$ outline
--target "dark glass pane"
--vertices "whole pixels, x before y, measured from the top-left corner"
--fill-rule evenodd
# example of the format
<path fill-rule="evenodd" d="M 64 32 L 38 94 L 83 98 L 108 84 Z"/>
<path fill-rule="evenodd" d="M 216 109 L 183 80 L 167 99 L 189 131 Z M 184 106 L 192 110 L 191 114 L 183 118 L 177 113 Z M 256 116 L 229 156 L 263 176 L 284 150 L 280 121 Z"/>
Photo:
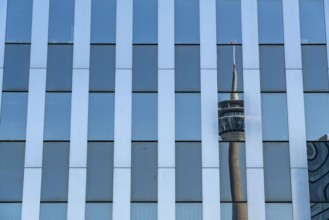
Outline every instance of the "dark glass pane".
<path fill-rule="evenodd" d="M 187 46 L 176 46 L 175 49 L 175 91 L 200 91 L 200 46 L 194 46 L 191 45 Z"/>
<path fill-rule="evenodd" d="M 116 25 L 116 0 L 92 0 L 91 3 L 91 43 L 115 43 L 116 33 L 115 35 Z"/>
<path fill-rule="evenodd" d="M 14 44 L 7 44 L 5 47 L 4 73 L 3 80 L 3 90 L 12 91 L 28 91 L 29 78 L 30 56 L 30 45 Z"/>
<path fill-rule="evenodd" d="M 41 195 L 41 201 L 67 201 L 68 195 L 68 188 L 69 166 L 69 142 L 47 142 L 49 143 L 44 143 L 43 156 L 42 180 Z"/>
<path fill-rule="evenodd" d="M 65 203 L 41 203 L 40 206 L 40 220 L 66 220 L 67 218 L 67 204 Z"/>
<path fill-rule="evenodd" d="M 110 203 L 87 203 L 86 206 L 86 214 L 85 219 L 88 220 L 112 220 L 112 204 Z"/>
<path fill-rule="evenodd" d="M 47 74 L 47 91 L 71 91 L 72 85 L 72 79 L 73 57 L 73 45 L 49 45 L 48 50 Z"/>
<path fill-rule="evenodd" d="M 90 91 L 114 91 L 115 87 L 115 45 L 91 45 L 90 52 L 91 52 L 90 57 Z"/>
<path fill-rule="evenodd" d="M 145 45 L 133 45 L 133 68 L 132 73 L 133 81 L 132 83 L 133 91 L 157 91 L 158 83 L 158 58 L 157 54 L 158 54 L 157 46 Z"/>
<path fill-rule="evenodd" d="M 266 220 L 279 220 L 277 219 L 284 220 L 293 220 L 293 210 L 292 204 L 288 203 L 287 204 L 283 203 L 267 203 L 266 206 Z"/>
<path fill-rule="evenodd" d="M 329 219 L 329 203 L 311 203 L 311 219 L 314 220 L 325 220 Z"/>
<path fill-rule="evenodd" d="M 0 201 L 22 201 L 23 188 L 24 166 L 25 147 L 25 143 L 19 142 L 0 142 Z"/>
<path fill-rule="evenodd" d="M 6 220 L 21 220 L 21 214 L 22 204 L 20 203 L 0 203 L 0 218 Z"/>
<path fill-rule="evenodd" d="M 176 203 L 176 220 L 202 220 L 202 215 L 203 217 L 202 210 L 202 203 Z"/>
<path fill-rule="evenodd" d="M 185 201 L 188 202 L 202 201 L 202 180 L 201 157 L 201 143 L 193 142 L 188 142 L 182 143 L 178 142 L 180 143 L 176 143 L 176 201 L 181 202 Z"/>
<path fill-rule="evenodd" d="M 132 162 L 131 199 L 133 201 L 157 201 L 157 143 L 147 142 L 132 142 Z"/>

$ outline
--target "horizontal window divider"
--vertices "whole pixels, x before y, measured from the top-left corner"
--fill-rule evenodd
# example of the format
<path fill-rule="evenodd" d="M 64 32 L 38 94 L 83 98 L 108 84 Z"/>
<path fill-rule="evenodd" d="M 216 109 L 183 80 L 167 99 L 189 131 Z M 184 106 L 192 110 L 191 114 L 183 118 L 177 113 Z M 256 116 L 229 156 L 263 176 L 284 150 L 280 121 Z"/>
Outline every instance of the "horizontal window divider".
<path fill-rule="evenodd" d="M 90 43 L 90 46 L 116 46 L 116 43 Z"/>
<path fill-rule="evenodd" d="M 144 203 L 142 204 L 149 203 L 156 204 L 159 202 L 157 201 L 131 201 L 131 204 L 133 204 Z"/>
<path fill-rule="evenodd" d="M 11 143 L 15 143 L 16 142 L 20 143 L 24 143 L 27 141 L 25 140 L 0 140 L 0 143 L 10 142 Z"/>
<path fill-rule="evenodd" d="M 220 201 L 220 203 L 227 204 L 238 204 L 236 203 L 241 204 L 247 204 L 247 201 L 234 201 L 236 202 L 230 201 Z"/>
<path fill-rule="evenodd" d="M 72 45 L 73 47 L 74 43 L 72 42 L 73 43 L 69 42 L 67 43 L 61 42 L 63 43 L 48 42 L 48 45 Z"/>
<path fill-rule="evenodd" d="M 266 204 L 283 204 L 281 203 L 288 204 L 292 204 L 292 201 L 265 201 Z"/>
<path fill-rule="evenodd" d="M 284 46 L 284 43 L 259 43 L 259 46 Z"/>
<path fill-rule="evenodd" d="M 58 142 L 63 143 L 70 143 L 70 140 L 45 140 L 42 142 L 47 143 L 54 143 Z"/>
<path fill-rule="evenodd" d="M 218 44 L 218 43 L 215 45 L 220 46 L 232 46 L 233 45 L 238 46 L 242 46 L 242 43 L 235 43 L 237 44 L 228 43 L 224 44 L 222 43 Z"/>
<path fill-rule="evenodd" d="M 31 42 L 5 42 L 5 45 L 31 45 Z"/>
<path fill-rule="evenodd" d="M 72 93 L 72 91 L 56 91 L 46 90 L 46 93 Z"/>
<path fill-rule="evenodd" d="M 158 91 L 132 91 L 132 93 L 158 93 Z"/>
<path fill-rule="evenodd" d="M 18 91 L 16 90 L 4 90 L 1 92 L 6 93 L 4 92 L 11 93 L 26 93 L 29 91 L 27 90 Z"/>
<path fill-rule="evenodd" d="M 202 201 L 175 201 L 176 205 L 178 203 L 184 204 L 188 203 L 195 204 L 202 204 Z"/>
<path fill-rule="evenodd" d="M 227 90 L 224 91 L 222 90 L 219 91 L 217 91 L 217 93 L 222 94 L 228 93 L 232 93 L 232 91 L 230 90 L 225 91 Z M 240 90 L 241 91 L 237 91 L 237 93 L 244 93 L 244 91 Z"/>
<path fill-rule="evenodd" d="M 134 142 L 138 142 L 136 143 L 140 142 L 138 143 L 142 142 L 155 143 L 159 142 L 157 141 L 159 140 L 134 140 L 130 141 L 133 143 Z"/>
<path fill-rule="evenodd" d="M 201 140 L 175 140 L 176 143 L 184 143 L 188 142 L 193 143 L 201 143 Z"/>
<path fill-rule="evenodd" d="M 8 203 L 13 204 L 22 204 L 22 201 L 0 201 L 0 204 L 4 204 Z"/>
<path fill-rule="evenodd" d="M 275 94 L 276 93 L 281 94 L 285 94 L 288 92 L 284 91 L 261 91 L 261 94 Z"/>
<path fill-rule="evenodd" d="M 187 93 L 196 93 L 201 94 L 201 92 L 199 91 L 175 91 L 175 94 L 179 94 L 180 92 L 180 94 Z"/>
<path fill-rule="evenodd" d="M 52 203 L 61 204 L 66 204 L 69 202 L 65 201 L 40 201 L 40 204 L 48 204 Z"/>
<path fill-rule="evenodd" d="M 200 42 L 199 44 L 194 44 L 186 43 L 188 44 L 180 43 L 175 43 L 175 46 L 200 46 Z"/>
<path fill-rule="evenodd" d="M 97 91 L 89 90 L 90 95 L 91 94 L 93 93 L 97 93 L 110 94 L 115 94 L 115 91 Z"/>
<path fill-rule="evenodd" d="M 86 204 L 98 204 L 102 203 L 113 204 L 113 201 L 107 200 L 105 201 L 86 201 Z"/>
<path fill-rule="evenodd" d="M 304 94 L 315 94 L 320 93 L 325 94 L 329 94 L 329 91 L 304 91 Z"/>
<path fill-rule="evenodd" d="M 134 43 L 131 45 L 136 46 L 158 46 L 158 43 Z"/>
<path fill-rule="evenodd" d="M 91 143 L 96 143 L 94 142 L 99 143 L 114 143 L 114 140 L 89 140 L 86 142 Z"/>
<path fill-rule="evenodd" d="M 324 43 L 301 43 L 301 46 L 325 46 L 328 44 Z"/>
<path fill-rule="evenodd" d="M 313 140 L 307 140 L 306 143 L 329 143 L 329 141 L 323 141 L 317 140 L 311 141 Z"/>
<path fill-rule="evenodd" d="M 245 144 L 245 141 L 219 141 L 219 143 L 240 143 Z"/>
<path fill-rule="evenodd" d="M 289 143 L 289 140 L 263 140 L 263 143 Z"/>
<path fill-rule="evenodd" d="M 318 204 L 318 203 L 323 204 L 329 204 L 329 201 L 310 201 L 310 203 L 315 203 Z M 311 204 L 311 205 L 312 205 L 313 204 Z"/>

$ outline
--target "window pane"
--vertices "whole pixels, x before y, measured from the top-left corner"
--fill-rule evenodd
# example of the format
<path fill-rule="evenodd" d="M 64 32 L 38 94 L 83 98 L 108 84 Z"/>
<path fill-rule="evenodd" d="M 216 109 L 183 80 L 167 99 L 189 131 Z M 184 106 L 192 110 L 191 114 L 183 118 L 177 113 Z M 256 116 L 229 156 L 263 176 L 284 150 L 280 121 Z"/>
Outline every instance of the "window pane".
<path fill-rule="evenodd" d="M 277 203 L 279 204 L 266 204 L 266 219 L 269 220 L 279 220 L 277 219 L 284 220 L 292 220 L 293 218 L 292 208 L 292 204 L 283 204 Z"/>
<path fill-rule="evenodd" d="M 148 203 L 150 204 L 144 203 L 134 203 L 136 204 L 131 204 L 131 220 L 157 220 L 157 204 L 155 203 Z"/>
<path fill-rule="evenodd" d="M 200 203 L 176 203 L 176 220 L 202 220 L 202 204 Z"/>
<path fill-rule="evenodd" d="M 307 140 L 318 140 L 323 136 L 329 133 L 329 119 L 328 115 L 329 103 L 329 94 L 318 94 L 312 93 L 314 94 L 305 94 L 304 96 L 305 102 L 304 100 L 305 106 L 305 114 L 306 132 Z"/>
<path fill-rule="evenodd" d="M 115 45 L 91 45 L 90 52 L 90 91 L 114 91 L 115 85 Z"/>
<path fill-rule="evenodd" d="M 175 100 L 175 121 L 176 119 L 175 128 L 175 132 L 176 140 L 201 140 L 201 105 L 200 94 L 196 93 L 176 93 Z"/>
<path fill-rule="evenodd" d="M 175 42 L 178 44 L 198 44 L 199 42 L 199 0 L 175 0 Z"/>
<path fill-rule="evenodd" d="M 74 21 L 74 0 L 50 0 L 49 19 L 49 29 L 48 38 L 49 42 L 54 43 L 73 43 Z"/>
<path fill-rule="evenodd" d="M 47 91 L 71 91 L 72 85 L 72 79 L 73 57 L 73 45 L 48 45 L 48 51 L 47 74 Z"/>
<path fill-rule="evenodd" d="M 4 73 L 3 80 L 3 90 L 20 91 L 27 91 L 28 89 L 29 76 L 30 58 L 30 45 L 14 44 L 7 44 L 5 47 Z"/>
<path fill-rule="evenodd" d="M 217 49 L 217 55 L 218 53 L 217 60 L 218 71 L 217 73 L 218 79 L 217 83 L 218 87 L 218 91 L 232 91 L 232 87 L 233 67 L 233 47 L 230 45 L 226 46 L 218 46 Z M 235 46 L 236 54 L 236 64 L 238 80 L 238 91 L 243 91 L 243 75 L 242 54 L 242 47 L 238 45 L 239 46 Z"/>
<path fill-rule="evenodd" d="M 67 218 L 67 204 L 59 203 L 54 204 L 48 203 L 41 203 L 40 206 L 40 220 L 66 220 Z"/>
<path fill-rule="evenodd" d="M 261 89 L 263 91 L 286 91 L 285 66 L 284 47 L 282 46 L 265 46 L 261 45 L 260 48 L 260 67 Z"/>
<path fill-rule="evenodd" d="M 112 220 L 112 204 L 110 203 L 87 203 L 86 206 L 86 217 L 85 215 L 86 220 Z"/>
<path fill-rule="evenodd" d="M 201 143 L 192 142 L 188 142 L 182 143 L 178 142 L 180 143 L 176 143 L 176 201 L 185 201 L 189 202 L 202 201 L 202 187 L 201 150 Z"/>
<path fill-rule="evenodd" d="M 113 176 L 113 142 L 88 142 L 87 180 L 87 188 L 86 193 L 87 201 L 112 201 Z"/>
<path fill-rule="evenodd" d="M 329 217 L 329 203 L 311 203 L 311 219 L 314 220 L 327 220 Z"/>
<path fill-rule="evenodd" d="M 44 140 L 70 140 L 70 131 L 71 109 L 71 93 L 47 93 L 46 96 L 45 107 L 45 111 Z"/>
<path fill-rule="evenodd" d="M 116 35 L 115 31 L 116 29 L 116 0 L 94 0 L 92 1 L 91 2 L 91 43 L 115 43 L 115 39 Z"/>
<path fill-rule="evenodd" d="M 291 192 L 290 171 L 289 148 L 288 143 L 264 143 L 264 163 L 265 193 L 265 197 L 266 201 L 292 201 Z M 276 219 L 281 219 L 280 217 Z"/>
<path fill-rule="evenodd" d="M 246 161 L 245 148 L 245 144 L 240 142 L 230 142 L 232 143 L 224 142 L 219 143 L 220 155 L 220 168 L 221 166 L 220 175 L 220 189 L 221 201 L 238 202 L 245 201 L 247 200 L 246 169 Z M 231 157 L 239 158 L 237 162 L 230 166 L 229 161 Z M 231 184 L 230 177 L 232 175 L 238 176 L 237 181 Z M 241 198 L 232 198 L 232 193 L 236 193 L 237 197 Z M 237 194 L 242 191 L 242 194 Z"/>
<path fill-rule="evenodd" d="M 194 46 L 188 45 L 190 46 L 176 46 L 175 49 L 175 91 L 200 91 L 200 46 Z"/>
<path fill-rule="evenodd" d="M 136 43 L 157 43 L 158 21 L 158 4 L 157 0 L 134 0 L 133 3 L 133 42 Z"/>
<path fill-rule="evenodd" d="M 41 201 L 67 201 L 68 193 L 68 188 L 69 166 L 69 142 L 47 142 L 49 143 L 44 143 L 43 156 L 42 182 L 41 193 Z"/>
<path fill-rule="evenodd" d="M 134 201 L 157 201 L 157 143 L 147 142 L 132 142 L 132 163 L 131 200 Z"/>
<path fill-rule="evenodd" d="M 158 135 L 157 128 L 157 94 L 148 93 L 136 93 L 132 95 L 132 111 L 133 109 L 132 116 L 132 140 L 157 140 Z"/>
<path fill-rule="evenodd" d="M 133 91 L 157 91 L 158 83 L 158 58 L 157 54 L 158 54 L 157 46 L 133 45 L 133 68 L 132 73 L 133 81 L 132 83 Z"/>
<path fill-rule="evenodd" d="M 328 68 L 326 46 L 322 45 L 318 45 L 314 46 L 308 45 L 307 47 L 305 44 L 302 48 L 302 56 L 304 88 L 305 91 L 328 91 L 329 87 L 328 76 Z"/>
<path fill-rule="evenodd" d="M 225 220 L 229 220 L 233 219 L 233 214 L 237 208 L 238 209 L 248 210 L 247 209 L 247 203 L 222 203 L 220 204 L 221 214 L 221 219 Z M 243 219 L 246 220 L 248 219 L 248 216 L 247 216 Z M 235 207 L 236 209 L 234 209 Z"/>
<path fill-rule="evenodd" d="M 23 186 L 24 166 L 25 147 L 25 143 L 21 142 L 0 142 L 0 201 L 22 201 Z"/>
<path fill-rule="evenodd" d="M 2 95 L 2 100 L 0 122 L 0 140 L 25 140 L 26 136 L 27 111 L 27 93 L 11 93 L 3 92 Z"/>
<path fill-rule="evenodd" d="M 6 220 L 20 220 L 21 218 L 21 210 L 22 204 L 20 203 L 1 203 L 0 206 L 0 218 Z"/>
<path fill-rule="evenodd" d="M 113 140 L 114 136 L 114 93 L 89 93 L 89 109 L 88 114 L 89 112 L 88 123 L 88 140 Z"/>
<path fill-rule="evenodd" d="M 282 0 L 258 0 L 258 13 L 259 35 L 259 42 L 262 43 L 282 43 L 284 42 L 283 37 L 283 23 Z"/>
<path fill-rule="evenodd" d="M 326 42 L 325 35 L 325 21 L 324 8 L 324 4 L 323 0 L 299 0 L 300 14 L 301 37 L 302 44 L 303 43 L 324 43 Z"/>
<path fill-rule="evenodd" d="M 229 44 L 232 42 L 239 43 L 237 44 L 241 43 L 242 39 L 241 28 L 241 1 L 239 0 L 216 0 L 217 20 L 216 19 L 217 29 L 217 43 L 222 44 Z"/>
<path fill-rule="evenodd" d="M 288 131 L 288 122 L 287 103 L 286 94 L 261 94 L 262 108 L 262 122 L 263 140 L 288 140 L 289 136 Z"/>
<path fill-rule="evenodd" d="M 31 40 L 32 15 L 32 0 L 8 0 L 7 10 L 7 14 L 6 37 L 6 42 L 30 42 Z M 1 7 L 4 7 L 3 3 Z"/>

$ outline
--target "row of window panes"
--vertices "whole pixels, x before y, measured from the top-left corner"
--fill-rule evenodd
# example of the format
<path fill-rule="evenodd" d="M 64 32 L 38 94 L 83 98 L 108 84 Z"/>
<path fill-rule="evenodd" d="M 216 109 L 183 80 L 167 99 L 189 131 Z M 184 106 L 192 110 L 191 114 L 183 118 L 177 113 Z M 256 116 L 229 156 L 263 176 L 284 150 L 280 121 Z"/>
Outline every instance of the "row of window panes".
<path fill-rule="evenodd" d="M 133 0 L 133 43 L 157 43 L 158 13 L 158 0 Z M 116 16 L 116 0 L 93 0 L 91 7 L 91 42 L 96 43 L 115 43 Z M 49 21 L 49 42 L 54 43 L 73 43 L 74 19 L 74 0 L 50 0 Z M 324 5 L 323 0 L 299 0 L 301 28 L 301 41 L 304 43 L 325 43 L 325 26 Z M 223 0 L 216 0 L 216 6 L 217 16 L 216 20 L 217 26 L 217 42 L 227 44 L 231 42 L 241 43 L 241 0 L 235 0 L 229 1 Z M 199 43 L 200 28 L 199 27 L 199 0 L 175 0 L 175 35 L 176 43 Z M 259 37 L 260 43 L 283 43 L 283 17 L 282 0 L 258 0 L 259 30 Z M 32 0 L 26 0 L 23 2 L 19 0 L 8 0 L 6 42 L 30 42 L 31 38 L 32 8 Z"/>

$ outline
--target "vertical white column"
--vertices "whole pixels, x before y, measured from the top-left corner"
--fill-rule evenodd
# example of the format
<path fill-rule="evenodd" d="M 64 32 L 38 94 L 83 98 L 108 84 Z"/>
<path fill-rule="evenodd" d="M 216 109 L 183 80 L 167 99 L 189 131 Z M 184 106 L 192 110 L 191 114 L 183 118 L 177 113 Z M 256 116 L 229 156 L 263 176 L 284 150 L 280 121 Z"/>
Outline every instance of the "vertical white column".
<path fill-rule="evenodd" d="M 67 217 L 68 220 L 84 220 L 85 218 L 86 177 L 87 155 L 87 141 L 88 119 L 89 82 L 89 67 L 90 45 L 91 6 L 91 0 L 81 0 L 75 1 L 74 30 L 73 72 L 72 85 L 71 118 L 70 141 L 69 181 Z"/>
<path fill-rule="evenodd" d="M 248 219 L 259 220 L 265 219 L 265 203 L 264 180 L 263 154 L 262 137 L 261 110 L 260 80 L 259 71 L 259 58 L 258 35 L 257 0 L 241 0 L 242 26 L 243 65 L 244 89 L 245 119 L 246 158 L 247 172 L 247 186 L 248 208 Z"/>
<path fill-rule="evenodd" d="M 202 141 L 202 189 L 203 211 L 203 220 L 220 219 L 220 209 L 219 164 L 218 128 L 218 111 L 217 74 L 217 55 L 216 32 L 216 0 L 202 0 L 200 3 L 200 42 L 201 86 L 201 131 Z"/>
<path fill-rule="evenodd" d="M 1 108 L 2 90 L 3 73 L 4 61 L 4 57 L 5 43 L 6 25 L 7 7 L 7 0 L 0 0 L 0 115 L 1 113 Z"/>
<path fill-rule="evenodd" d="M 45 102 L 46 77 L 47 57 L 47 50 L 49 6 L 49 0 L 34 0 L 33 3 L 32 29 L 31 44 L 30 68 L 27 119 L 25 161 L 23 191 L 22 220 L 39 219 L 40 206 L 41 186 L 42 165 L 43 143 L 44 114 Z"/>
<path fill-rule="evenodd" d="M 303 220 L 310 219 L 310 207 L 307 158 L 306 134 L 305 123 L 304 103 L 303 84 L 302 67 L 301 50 L 300 31 L 299 8 L 299 4 L 298 0 L 283 0 L 283 16 L 284 28 L 285 50 L 286 79 L 287 91 L 287 105 L 288 111 L 289 133 L 290 164 L 291 170 L 292 197 L 293 209 L 293 220 Z M 328 5 L 327 0 L 325 4 Z"/>
<path fill-rule="evenodd" d="M 116 64 L 115 87 L 115 102 L 114 125 L 114 160 L 113 193 L 113 205 L 112 220 L 130 220 L 131 168 L 131 137 L 132 93 L 132 34 L 133 22 L 133 0 L 121 0 L 117 2 L 116 29 Z"/>

